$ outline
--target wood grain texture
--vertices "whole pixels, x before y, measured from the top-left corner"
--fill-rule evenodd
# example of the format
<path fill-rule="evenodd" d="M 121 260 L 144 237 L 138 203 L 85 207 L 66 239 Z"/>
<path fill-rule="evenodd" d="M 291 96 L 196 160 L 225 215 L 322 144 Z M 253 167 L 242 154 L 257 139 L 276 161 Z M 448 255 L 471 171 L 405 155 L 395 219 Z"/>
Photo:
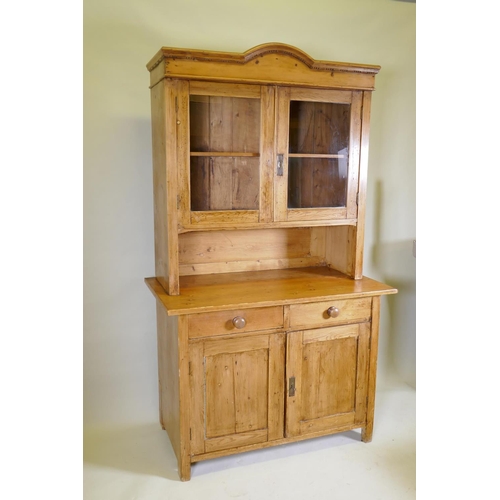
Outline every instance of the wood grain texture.
<path fill-rule="evenodd" d="M 313 241 L 312 230 L 308 228 L 281 229 L 217 231 L 187 233 L 179 235 L 179 263 L 181 275 L 202 274 L 217 272 L 238 272 L 251 270 L 268 269 L 288 267 L 305 267 L 320 264 L 324 258 L 315 245 L 317 240 Z"/>
<path fill-rule="evenodd" d="M 371 96 L 371 92 L 363 92 L 363 99 L 362 125 L 361 134 L 360 157 L 359 180 L 358 190 L 359 194 L 358 212 L 357 216 L 358 222 L 355 233 L 355 250 L 354 273 L 354 278 L 359 280 L 362 276 L 363 266 L 364 234 L 365 228 L 366 194 L 367 186 L 368 164 L 369 142 L 370 120 Z"/>
<path fill-rule="evenodd" d="M 211 336 L 250 332 L 260 330 L 278 329 L 283 327 L 283 309 L 281 305 L 273 307 L 250 309 L 243 309 L 227 311 L 221 311 L 188 315 L 189 334 L 190 339 Z M 246 323 L 244 327 L 239 329 L 235 327 L 232 320 L 237 317 L 241 317 L 245 319 Z"/>
<path fill-rule="evenodd" d="M 151 60 L 147 66 L 150 72 L 159 65 L 163 67 L 163 77 L 217 81 L 225 82 L 279 84 L 346 89 L 374 89 L 374 76 L 380 70 L 379 66 L 317 61 L 302 51 L 289 45 L 273 43 L 260 45 L 241 54 L 235 53 L 163 47 Z M 162 77 L 160 72 L 151 83 L 153 85 Z"/>
<path fill-rule="evenodd" d="M 343 300 L 335 299 L 324 302 L 315 302 L 304 304 L 290 304 L 290 328 L 296 329 L 320 327 L 369 321 L 371 316 L 371 298 L 350 299 Z M 336 307 L 339 311 L 338 317 L 330 317 L 326 311 L 331 307 Z"/>
<path fill-rule="evenodd" d="M 396 289 L 390 286 L 365 277 L 360 280 L 354 280 L 338 272 L 325 267 L 261 271 L 243 273 L 232 273 L 213 275 L 185 276 L 180 279 L 184 292 L 179 296 L 168 296 L 155 278 L 146 278 L 145 281 L 154 295 L 163 303 L 169 315 L 188 314 L 209 311 L 238 309 L 348 299 L 398 293 Z"/>
<path fill-rule="evenodd" d="M 155 273 L 159 281 L 167 292 L 174 295 L 179 293 L 178 274 L 178 252 L 177 233 L 174 229 L 177 218 L 177 207 L 173 211 L 174 195 L 177 184 L 173 178 L 177 173 L 175 162 L 176 154 L 175 140 L 171 138 L 172 134 L 175 139 L 175 111 L 172 107 L 174 88 L 163 83 L 151 89 L 152 148 L 153 154 L 154 216 L 155 238 Z"/>
<path fill-rule="evenodd" d="M 376 379 L 377 371 L 378 344 L 380 313 L 380 297 L 374 297 L 372 303 L 372 317 L 370 341 L 369 363 L 368 374 L 368 388 L 367 399 L 366 420 L 366 424 L 362 432 L 362 442 L 369 442 L 372 440 L 374 420 L 375 400 Z"/>
<path fill-rule="evenodd" d="M 348 325 L 316 330 L 307 330 L 289 333 L 288 372 L 295 376 L 296 396 L 287 398 L 287 435 L 291 436 L 351 425 L 362 425 L 363 421 L 359 417 L 364 414 L 367 389 L 366 380 L 368 360 L 368 329 L 362 324 Z"/>

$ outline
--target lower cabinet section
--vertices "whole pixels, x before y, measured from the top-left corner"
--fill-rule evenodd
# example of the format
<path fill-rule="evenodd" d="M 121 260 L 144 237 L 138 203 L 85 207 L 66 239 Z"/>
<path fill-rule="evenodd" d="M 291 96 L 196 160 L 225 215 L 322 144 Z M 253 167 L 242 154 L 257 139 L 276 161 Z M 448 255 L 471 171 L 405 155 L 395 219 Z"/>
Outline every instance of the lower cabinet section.
<path fill-rule="evenodd" d="M 167 430 L 179 463 L 179 474 L 182 480 L 190 480 L 191 463 L 231 454 L 267 447 L 358 428 L 362 430 L 361 439 L 366 442 L 372 440 L 380 296 L 360 299 L 299 304 L 293 312 L 288 305 L 259 309 L 260 314 L 270 313 L 266 318 L 258 318 L 255 310 L 242 309 L 206 314 L 208 320 L 204 328 L 201 315 L 168 316 L 164 308 L 158 304 L 160 407 L 160 418 L 163 428 Z M 267 330 L 252 330 L 262 324 Z M 309 329 L 297 325 L 310 324 Z"/>
<path fill-rule="evenodd" d="M 244 335 L 228 338 L 223 337 L 191 341 L 189 345 L 191 406 L 190 421 L 191 457 L 221 450 L 227 450 L 329 430 L 363 427 L 366 417 L 370 323 L 348 325 L 284 333 L 280 332 L 260 335 Z"/>

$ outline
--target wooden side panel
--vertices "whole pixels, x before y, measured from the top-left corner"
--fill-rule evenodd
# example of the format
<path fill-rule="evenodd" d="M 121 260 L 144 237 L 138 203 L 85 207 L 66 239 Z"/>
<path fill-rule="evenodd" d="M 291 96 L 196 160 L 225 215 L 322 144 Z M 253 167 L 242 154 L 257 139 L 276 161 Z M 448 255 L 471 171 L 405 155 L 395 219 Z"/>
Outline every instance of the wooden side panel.
<path fill-rule="evenodd" d="M 355 266 L 357 251 L 357 237 L 356 239 L 357 230 L 356 226 L 331 226 L 326 228 L 326 245 L 325 260 L 327 265 L 331 268 L 339 271 L 353 278 L 355 275 Z"/>
<path fill-rule="evenodd" d="M 180 456 L 180 400 L 179 398 L 180 390 L 178 354 L 178 338 L 177 317 L 168 317 L 165 309 L 161 303 L 157 301 L 156 311 L 157 317 L 158 355 L 159 383 L 159 396 L 160 422 L 163 428 L 167 431 L 173 448 L 178 459 Z"/>
<path fill-rule="evenodd" d="M 160 419 L 162 426 L 167 432 L 178 461 L 178 469 L 181 480 L 190 480 L 190 452 L 189 431 L 190 409 L 189 365 L 187 339 L 187 323 L 183 317 L 168 317 L 162 304 L 157 300 L 158 365 L 159 371 Z"/>
<path fill-rule="evenodd" d="M 364 242 L 365 220 L 366 199 L 368 164 L 369 142 L 370 119 L 371 97 L 371 92 L 363 92 L 362 126 L 361 133 L 360 158 L 359 178 L 358 185 L 359 197 L 357 219 L 358 217 L 357 229 L 355 235 L 356 241 L 355 245 L 354 274 L 354 279 L 361 279 L 363 275 L 363 256 Z"/>
<path fill-rule="evenodd" d="M 372 309 L 372 317 L 370 343 L 368 377 L 368 395 L 366 414 L 366 426 L 362 432 L 362 440 L 365 442 L 370 442 L 372 438 L 373 432 L 375 401 L 375 395 L 377 368 L 378 346 L 379 327 L 380 315 L 380 296 L 378 296 L 373 298 Z"/>

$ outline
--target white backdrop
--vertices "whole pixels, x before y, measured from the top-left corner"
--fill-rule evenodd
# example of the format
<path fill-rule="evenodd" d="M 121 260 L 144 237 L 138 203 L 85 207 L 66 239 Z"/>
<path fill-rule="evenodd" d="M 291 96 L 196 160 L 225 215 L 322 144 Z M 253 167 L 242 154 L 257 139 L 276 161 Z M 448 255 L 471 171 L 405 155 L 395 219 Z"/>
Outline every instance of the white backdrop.
<path fill-rule="evenodd" d="M 389 0 L 165 0 L 85 0 L 84 8 L 84 425 L 93 427 L 158 420 L 155 301 L 142 279 L 154 275 L 153 215 L 149 79 L 145 65 L 161 46 L 169 46 L 240 52 L 265 42 L 281 42 L 293 45 L 317 59 L 382 65 L 373 96 L 365 248 L 365 275 L 399 288 L 399 295 L 382 298 L 379 385 L 389 386 L 397 380 L 415 385 L 415 259 L 411 253 L 415 230 L 415 4 Z"/>

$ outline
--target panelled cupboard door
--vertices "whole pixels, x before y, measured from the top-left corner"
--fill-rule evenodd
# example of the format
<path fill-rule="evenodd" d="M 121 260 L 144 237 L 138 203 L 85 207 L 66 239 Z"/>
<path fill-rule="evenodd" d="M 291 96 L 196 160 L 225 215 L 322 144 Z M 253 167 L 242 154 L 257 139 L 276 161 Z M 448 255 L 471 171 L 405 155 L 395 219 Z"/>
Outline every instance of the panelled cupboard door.
<path fill-rule="evenodd" d="M 260 443 L 282 438 L 284 431 L 284 359 L 285 333 L 272 334 L 243 336 L 229 339 L 222 338 L 197 341 L 190 343 L 191 431 L 191 454 L 195 455 Z"/>
<path fill-rule="evenodd" d="M 369 323 L 358 324 L 293 332 L 287 335 L 287 379 L 288 383 L 286 397 L 286 436 L 291 437 L 333 429 L 351 428 L 364 425 L 366 417 L 366 399 L 367 395 Z"/>
<path fill-rule="evenodd" d="M 239 224 L 249 224 L 272 221 L 272 177 L 274 126 L 274 88 L 268 86 L 190 81 L 187 85 L 181 103 L 180 135 L 178 139 L 178 162 L 180 166 L 181 204 L 181 221 L 184 226 L 219 226 Z M 182 123 L 187 121 L 187 127 L 182 127 Z"/>
<path fill-rule="evenodd" d="M 275 181 L 275 221 L 302 221 L 355 219 L 357 215 L 356 194 L 357 196 L 360 149 L 362 91 L 356 91 L 309 89 L 279 87 L 277 95 L 277 134 L 276 143 L 277 165 Z"/>

